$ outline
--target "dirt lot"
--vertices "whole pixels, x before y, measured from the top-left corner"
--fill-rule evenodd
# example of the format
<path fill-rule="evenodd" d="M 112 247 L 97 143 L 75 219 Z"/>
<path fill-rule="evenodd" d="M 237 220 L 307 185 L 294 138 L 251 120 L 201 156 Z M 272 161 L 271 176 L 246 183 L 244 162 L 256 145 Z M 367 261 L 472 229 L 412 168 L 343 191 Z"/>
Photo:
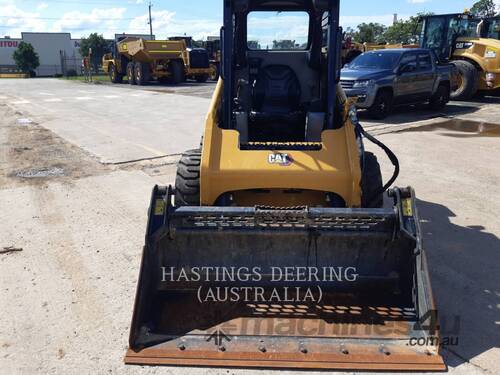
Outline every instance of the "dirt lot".
<path fill-rule="evenodd" d="M 163 158 L 142 162 L 103 166 L 95 157 L 44 128 L 42 123 L 25 123 L 26 114 L 0 103 L 0 249 L 23 249 L 0 253 L 0 374 L 45 373 L 70 374 L 90 373 L 213 374 L 266 374 L 270 371 L 210 369 L 125 367 L 122 362 L 125 351 L 144 235 L 149 196 L 154 183 L 166 184 L 174 180 L 175 159 Z M 445 348 L 443 353 L 450 369 L 457 374 L 500 373 L 500 275 L 498 268 L 500 261 L 500 200 L 497 188 L 500 184 L 500 148 L 497 127 L 481 133 L 479 127 L 429 127 L 394 133 L 387 130 L 379 137 L 399 155 L 402 171 L 398 184 L 416 187 L 435 295 L 441 316 L 450 324 L 459 317 L 459 345 Z M 390 175 L 391 165 L 377 150 L 386 178 Z"/>

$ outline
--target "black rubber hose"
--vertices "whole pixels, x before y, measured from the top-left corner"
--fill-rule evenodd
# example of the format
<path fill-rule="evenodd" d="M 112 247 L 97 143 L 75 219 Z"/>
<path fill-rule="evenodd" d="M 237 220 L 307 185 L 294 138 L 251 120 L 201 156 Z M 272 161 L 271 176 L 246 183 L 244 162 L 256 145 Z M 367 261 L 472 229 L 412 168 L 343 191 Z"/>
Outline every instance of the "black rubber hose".
<path fill-rule="evenodd" d="M 364 137 L 373 143 L 381 148 L 386 154 L 390 160 L 394 167 L 394 171 L 393 175 L 390 180 L 386 183 L 380 191 L 376 193 L 372 199 L 373 200 L 380 194 L 382 194 L 389 189 L 399 176 L 400 170 L 400 166 L 399 161 L 397 157 L 387 146 L 370 134 L 366 132 L 362 126 L 358 122 L 359 131 L 362 135 Z"/>

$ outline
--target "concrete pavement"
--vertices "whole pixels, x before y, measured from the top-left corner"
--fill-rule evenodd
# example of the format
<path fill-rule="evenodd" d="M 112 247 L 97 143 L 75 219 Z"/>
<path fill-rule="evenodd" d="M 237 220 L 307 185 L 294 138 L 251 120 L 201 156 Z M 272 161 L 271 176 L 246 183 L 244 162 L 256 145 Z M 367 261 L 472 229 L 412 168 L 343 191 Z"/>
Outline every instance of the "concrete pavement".
<path fill-rule="evenodd" d="M 104 163 L 120 163 L 179 154 L 198 145 L 204 125 L 204 121 L 210 100 L 194 96 L 190 97 L 168 93 L 134 89 L 124 85 L 117 86 L 107 85 L 91 85 L 57 79 L 40 79 L 28 80 L 14 79 L 1 81 L 0 101 L 11 106 L 38 123 L 43 123 L 46 128 L 95 155 Z"/>
<path fill-rule="evenodd" d="M 167 367 L 136 367 L 123 365 L 142 247 L 150 192 L 155 184 L 174 183 L 175 167 L 161 159 L 128 164 L 103 166 L 94 159 L 95 154 L 102 161 L 129 161 L 141 154 L 155 155 L 139 146 L 187 149 L 198 144 L 202 121 L 179 132 L 168 113 L 175 110 L 181 118 L 190 117 L 192 107 L 200 104 L 197 96 L 190 97 L 188 88 L 182 93 L 162 93 L 125 86 L 95 86 L 56 80 L 2 80 L 0 98 L 0 246 L 22 247 L 22 252 L 0 255 L 0 373 L 40 373 L 73 374 L 85 373 L 210 375 L 215 374 L 262 375 L 270 373 L 292 375 L 303 374 L 297 371 L 240 370 Z M 459 345 L 445 348 L 443 354 L 452 374 L 495 374 L 500 372 L 499 329 L 500 283 L 498 271 L 500 242 L 499 200 L 495 189 L 500 183 L 498 138 L 466 133 L 459 129 L 401 132 L 413 124 L 396 119 L 365 125 L 372 131 L 386 132 L 379 138 L 398 154 L 402 172 L 396 184 L 416 187 L 434 291 L 440 314 L 450 325 L 456 315 L 460 320 Z M 162 108 L 157 112 L 139 112 L 141 121 L 135 122 L 125 114 L 152 100 Z M 492 103 L 468 113 L 485 121 L 492 121 L 498 108 Z M 41 178 L 26 178 L 26 172 L 58 168 L 64 173 Z M 379 150 L 367 144 L 378 155 L 386 181 L 392 171 L 390 163 Z M 414 113 L 404 110 L 395 115 L 420 119 L 425 108 Z M 18 122 L 27 117 L 34 119 L 40 125 Z M 120 113 L 125 125 L 120 127 L 114 120 Z M 69 140 L 93 154 L 84 153 Z M 317 375 L 323 372 L 302 372 Z M 54 134 L 42 128 L 54 129 Z"/>

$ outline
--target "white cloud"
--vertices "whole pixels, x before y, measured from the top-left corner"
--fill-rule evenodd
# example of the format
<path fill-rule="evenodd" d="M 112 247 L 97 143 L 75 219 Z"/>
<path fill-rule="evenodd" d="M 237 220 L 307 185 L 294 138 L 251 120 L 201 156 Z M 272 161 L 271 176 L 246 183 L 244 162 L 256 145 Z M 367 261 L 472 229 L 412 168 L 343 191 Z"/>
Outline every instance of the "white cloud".
<path fill-rule="evenodd" d="M 1 4 L 7 4 L 5 5 L 0 5 L 0 14 L 9 16 L 5 18 L 0 18 L 0 32 L 5 35 L 9 35 L 12 37 L 19 37 L 23 31 L 46 31 L 46 22 L 36 18 L 41 16 L 36 12 L 27 12 L 19 8 L 13 4 L 9 4 L 8 2 L 2 2 Z"/>
<path fill-rule="evenodd" d="M 117 8 L 101 9 L 95 8 L 90 13 L 86 13 L 78 11 L 73 11 L 63 14 L 61 18 L 53 23 L 51 29 L 52 32 L 71 32 L 77 34 L 73 37 L 76 37 L 93 32 L 103 32 L 106 37 L 112 37 L 119 26 L 125 12 L 127 8 Z"/>
<path fill-rule="evenodd" d="M 181 35 L 185 34 L 196 39 L 203 39 L 210 35 L 218 35 L 221 24 L 222 23 L 214 20 L 199 20 L 195 19 L 187 20 L 180 20 L 176 19 L 176 13 L 164 10 L 160 11 L 153 11 L 152 14 L 153 33 L 155 34 L 157 39 L 162 39 L 168 36 Z M 129 24 L 128 30 L 123 30 L 132 33 L 149 33 L 148 14 L 144 14 L 144 15 L 134 18 Z"/>
<path fill-rule="evenodd" d="M 47 8 L 48 8 L 48 4 L 43 2 L 41 3 L 39 3 L 36 8 L 39 11 L 43 10 Z"/>
<path fill-rule="evenodd" d="M 407 0 L 408 3 L 413 4 L 420 4 L 429 2 L 432 0 Z"/>

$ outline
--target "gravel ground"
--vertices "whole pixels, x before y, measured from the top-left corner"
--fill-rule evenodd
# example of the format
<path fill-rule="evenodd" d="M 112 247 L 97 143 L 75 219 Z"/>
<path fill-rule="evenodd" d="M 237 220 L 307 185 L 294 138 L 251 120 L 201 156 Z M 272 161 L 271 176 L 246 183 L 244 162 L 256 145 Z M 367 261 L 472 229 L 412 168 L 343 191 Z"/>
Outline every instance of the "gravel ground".
<path fill-rule="evenodd" d="M 178 368 L 132 367 L 123 364 L 142 247 L 150 192 L 154 184 L 172 182 L 175 168 L 171 159 L 117 166 L 103 166 L 91 155 L 42 128 L 43 124 L 20 124 L 17 120 L 23 115 L 0 104 L 0 249 L 11 246 L 23 250 L 0 255 L 0 374 L 80 374 L 84 373 L 103 374 L 266 374 L 271 371 Z M 460 318 L 460 345 L 442 351 L 452 372 L 458 374 L 500 373 L 499 327 L 500 283 L 498 268 L 500 257 L 500 203 L 497 188 L 500 184 L 500 150 L 498 137 L 437 128 L 432 131 L 416 131 L 384 134 L 380 138 L 398 154 L 403 169 L 397 184 L 415 186 L 418 196 L 435 295 L 441 316 L 450 319 L 456 315 Z M 386 178 L 392 172 L 386 159 L 378 152 Z M 298 374 L 287 371 L 280 374 Z"/>

